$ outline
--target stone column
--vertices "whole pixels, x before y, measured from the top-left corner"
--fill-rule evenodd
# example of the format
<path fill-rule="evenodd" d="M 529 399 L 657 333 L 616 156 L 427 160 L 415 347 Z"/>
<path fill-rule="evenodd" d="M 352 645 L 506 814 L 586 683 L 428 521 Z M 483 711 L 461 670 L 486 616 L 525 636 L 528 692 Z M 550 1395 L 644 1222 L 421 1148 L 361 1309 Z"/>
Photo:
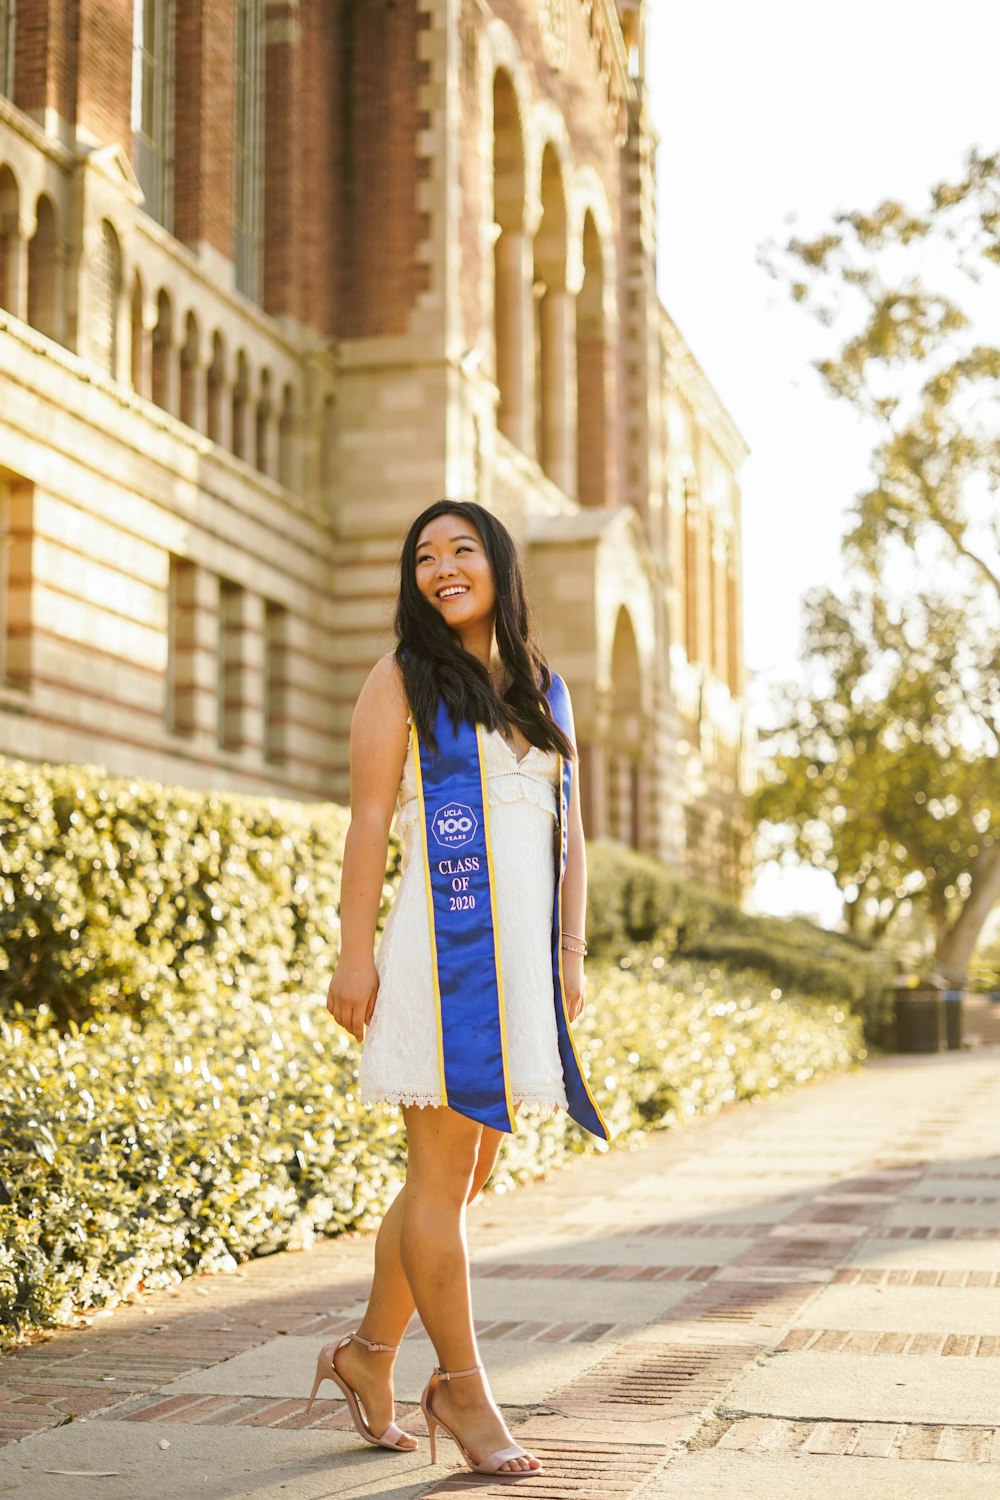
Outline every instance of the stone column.
<path fill-rule="evenodd" d="M 153 346 L 152 333 L 156 315 L 143 298 L 138 304 L 133 300 L 131 324 L 132 334 L 131 371 L 133 389 L 142 397 L 150 399 L 152 391 Z"/>
<path fill-rule="evenodd" d="M 178 416 L 180 409 L 180 351 L 171 328 L 164 340 L 161 352 L 162 365 L 162 408 L 174 417 Z"/>
<path fill-rule="evenodd" d="M 233 448 L 232 424 L 233 414 L 232 384 L 224 367 L 211 397 L 216 404 L 216 430 L 213 438 L 217 445 L 232 453 Z"/>
<path fill-rule="evenodd" d="M 546 473 L 569 497 L 577 498 L 577 404 L 576 315 L 575 296 L 564 289 L 553 289 L 546 292 L 540 308 L 542 336 L 541 362 L 542 380 L 542 465 Z"/>
<path fill-rule="evenodd" d="M 272 402 L 269 394 L 262 393 L 256 404 L 254 423 L 254 462 L 259 472 L 270 478 L 276 478 L 276 426 Z"/>
<path fill-rule="evenodd" d="M 70 326 L 69 311 L 67 304 L 67 289 L 70 278 L 70 263 L 74 255 L 74 248 L 69 241 L 60 237 L 56 242 L 53 268 L 54 280 L 54 338 L 65 347 L 69 348 L 69 330 Z"/>
<path fill-rule="evenodd" d="M 294 490 L 299 490 L 299 461 L 301 438 L 300 427 L 296 406 L 290 392 L 287 388 L 282 400 L 282 407 L 278 425 L 278 447 L 277 480 L 283 487 Z"/>
<path fill-rule="evenodd" d="M 495 249 L 496 347 L 497 382 L 500 392 L 498 422 L 501 432 L 526 453 L 533 456 L 535 451 L 534 415 L 535 409 L 534 386 L 535 361 L 534 346 L 534 311 L 532 295 L 533 254 L 531 238 L 523 233 L 506 231 L 499 236 Z"/>
<path fill-rule="evenodd" d="M 238 371 L 236 381 L 230 389 L 229 405 L 231 417 L 230 438 L 230 449 L 233 455 L 254 466 L 256 454 L 256 408 L 251 398 L 249 377 Z"/>
<path fill-rule="evenodd" d="M 200 433 L 207 433 L 207 369 L 200 356 L 200 351 L 196 350 L 192 359 L 182 376 L 188 383 L 187 414 L 186 418 L 190 426 Z"/>

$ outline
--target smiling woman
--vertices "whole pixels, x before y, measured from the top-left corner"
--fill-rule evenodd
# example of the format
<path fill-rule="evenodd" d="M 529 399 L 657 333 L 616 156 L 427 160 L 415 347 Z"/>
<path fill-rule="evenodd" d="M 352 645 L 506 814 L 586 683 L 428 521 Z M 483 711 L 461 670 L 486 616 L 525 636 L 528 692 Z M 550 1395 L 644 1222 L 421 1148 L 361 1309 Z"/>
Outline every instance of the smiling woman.
<path fill-rule="evenodd" d="M 351 731 L 351 822 L 344 853 L 341 957 L 330 985 L 327 1008 L 361 1043 L 361 1100 L 394 1102 L 403 1109 L 408 1145 L 407 1180 L 380 1227 L 369 1307 L 357 1333 L 320 1351 L 316 1381 L 330 1377 L 365 1408 L 354 1419 L 368 1440 L 401 1449 L 415 1445 L 393 1422 L 391 1365 L 371 1358 L 393 1354 L 416 1307 L 441 1360 L 421 1398 L 434 1460 L 437 1427 L 454 1436 L 473 1470 L 505 1476 L 541 1472 L 538 1460 L 515 1443 L 492 1398 L 472 1331 L 465 1206 L 486 1182 L 519 1109 L 566 1110 L 580 1126 L 607 1140 L 609 1131 L 583 1074 L 570 1026 L 582 1010 L 586 871 L 572 708 L 565 684 L 549 667 L 533 636 L 520 556 L 513 538 L 495 517 L 475 503 L 440 501 L 414 519 L 402 548 L 395 649 L 375 666 L 358 699 Z M 404 844 L 400 883 L 375 956 L 372 950 L 393 809 Z"/>

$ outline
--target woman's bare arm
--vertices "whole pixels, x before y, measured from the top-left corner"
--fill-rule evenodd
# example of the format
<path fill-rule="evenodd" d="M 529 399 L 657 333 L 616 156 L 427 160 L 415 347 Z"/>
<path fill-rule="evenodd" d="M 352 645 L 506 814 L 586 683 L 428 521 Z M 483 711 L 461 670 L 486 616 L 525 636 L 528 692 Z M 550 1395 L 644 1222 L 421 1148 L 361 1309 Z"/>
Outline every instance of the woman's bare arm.
<path fill-rule="evenodd" d="M 392 658 L 382 658 L 374 667 L 362 689 L 352 717 L 350 741 L 350 789 L 351 819 L 345 843 L 340 902 L 341 954 L 328 992 L 327 1007 L 339 1023 L 361 1042 L 372 1015 L 379 986 L 374 960 L 375 930 L 384 881 L 389 833 L 408 744 L 407 705 L 399 668 Z"/>
<path fill-rule="evenodd" d="M 574 768 L 567 831 L 567 861 L 562 894 L 562 930 L 576 937 L 586 938 L 587 871 L 580 787 L 580 766 L 578 760 Z M 583 956 L 563 949 L 562 956 L 566 996 L 570 1020 L 575 1020 L 583 1006 L 584 968 Z M 575 728 L 570 704 L 570 736 L 576 745 Z"/>

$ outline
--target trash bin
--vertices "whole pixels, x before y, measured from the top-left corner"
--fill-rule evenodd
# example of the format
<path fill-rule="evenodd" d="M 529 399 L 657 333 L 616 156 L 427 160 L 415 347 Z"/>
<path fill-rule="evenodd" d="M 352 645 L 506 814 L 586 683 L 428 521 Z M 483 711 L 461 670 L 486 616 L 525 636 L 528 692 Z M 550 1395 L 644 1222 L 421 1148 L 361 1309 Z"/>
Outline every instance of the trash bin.
<path fill-rule="evenodd" d="M 943 994 L 947 1046 L 949 1050 L 961 1049 L 963 1041 L 964 1005 L 964 991 L 959 989 L 948 989 Z"/>
<path fill-rule="evenodd" d="M 895 1002 L 897 1050 L 901 1052 L 930 1053 L 941 1051 L 947 1046 L 947 1037 L 945 1007 L 940 990 L 929 988 L 897 988 Z"/>

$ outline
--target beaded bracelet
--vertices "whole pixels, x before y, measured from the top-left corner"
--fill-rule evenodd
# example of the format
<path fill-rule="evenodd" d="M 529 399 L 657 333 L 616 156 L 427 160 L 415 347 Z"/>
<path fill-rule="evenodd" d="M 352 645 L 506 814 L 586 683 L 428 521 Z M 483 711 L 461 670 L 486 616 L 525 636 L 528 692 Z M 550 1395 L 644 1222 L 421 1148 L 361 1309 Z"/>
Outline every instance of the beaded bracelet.
<path fill-rule="evenodd" d="M 573 934 L 563 933 L 560 935 L 564 939 L 568 937 L 574 941 L 570 943 L 562 941 L 561 946 L 564 950 L 576 953 L 586 957 L 588 949 L 585 939 L 577 937 Z M 583 946 L 577 947 L 573 945 L 578 942 Z"/>

